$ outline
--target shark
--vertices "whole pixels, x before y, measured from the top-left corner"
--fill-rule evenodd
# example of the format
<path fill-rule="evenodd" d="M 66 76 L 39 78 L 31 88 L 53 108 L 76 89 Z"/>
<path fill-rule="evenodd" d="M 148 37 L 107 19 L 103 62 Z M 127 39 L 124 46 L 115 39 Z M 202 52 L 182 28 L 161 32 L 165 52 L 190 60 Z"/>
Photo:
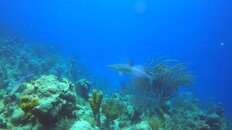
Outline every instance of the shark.
<path fill-rule="evenodd" d="M 138 65 L 134 66 L 129 64 L 110 64 L 112 65 L 108 65 L 107 67 L 114 71 L 118 72 L 120 76 L 124 74 L 131 76 L 134 78 L 145 78 L 149 79 L 150 85 L 154 79 L 154 77 L 149 75 L 149 74 L 146 73 L 143 66 L 142 65 Z"/>

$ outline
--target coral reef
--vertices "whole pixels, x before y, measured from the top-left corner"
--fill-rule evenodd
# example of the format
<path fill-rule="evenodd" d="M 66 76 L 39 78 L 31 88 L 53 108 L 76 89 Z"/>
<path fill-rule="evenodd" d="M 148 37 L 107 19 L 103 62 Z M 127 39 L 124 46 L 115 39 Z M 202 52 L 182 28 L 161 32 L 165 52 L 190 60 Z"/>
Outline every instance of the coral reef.
<path fill-rule="evenodd" d="M 25 112 L 25 116 L 28 117 L 32 116 L 32 115 L 34 112 L 35 107 L 39 104 L 39 100 L 37 98 L 33 98 L 33 99 L 27 95 L 23 95 L 20 99 L 21 103 L 20 108 Z"/>
<path fill-rule="evenodd" d="M 169 108 L 165 114 L 165 118 L 164 116 L 165 122 L 165 128 L 174 129 L 190 129 L 209 130 L 213 130 L 215 129 L 220 130 L 225 129 L 226 125 L 222 120 L 226 119 L 225 118 L 223 115 L 221 116 L 218 115 L 214 112 L 210 114 L 199 107 L 201 106 L 194 101 L 196 101 L 195 97 L 192 96 L 194 95 L 187 93 L 182 93 L 172 100 Z"/>
<path fill-rule="evenodd" d="M 77 94 L 81 96 L 82 98 L 87 99 L 89 98 L 89 95 L 88 94 L 91 86 L 91 82 L 90 82 L 85 79 L 81 79 L 77 81 L 76 86 L 76 90 Z"/>
<path fill-rule="evenodd" d="M 24 112 L 24 119 L 28 121 L 28 122 L 17 121 L 17 112 L 19 116 L 20 115 L 17 109 L 13 112 L 14 114 L 10 117 L 13 122 L 20 122 L 20 124 L 25 124 L 23 125 L 29 124 L 35 127 L 36 124 L 41 124 L 41 127 L 46 128 L 47 128 L 53 125 L 61 118 L 65 116 L 74 117 L 73 112 L 74 110 L 78 109 L 76 102 L 76 94 L 74 88 L 70 82 L 66 82 L 68 81 L 64 79 L 62 80 L 58 80 L 56 76 L 52 75 L 47 75 L 49 76 L 42 76 L 39 78 L 33 81 L 28 83 L 21 86 L 20 91 L 16 94 L 23 95 L 18 99 L 21 103 L 20 102 L 19 106 Z M 16 106 L 18 105 L 16 104 L 12 104 Z"/>
<path fill-rule="evenodd" d="M 155 77 L 155 79 L 151 82 L 153 83 L 149 85 L 147 89 L 152 92 L 154 93 L 155 97 L 154 97 L 158 106 L 162 106 L 166 101 L 173 97 L 178 88 L 182 86 L 190 86 L 193 81 L 193 75 L 192 77 L 191 73 L 187 72 L 186 66 L 180 63 L 176 63 L 171 60 L 160 60 L 158 61 L 153 63 L 153 61 L 150 62 L 145 65 L 146 71 L 149 74 L 153 77 Z"/>
<path fill-rule="evenodd" d="M 19 38 L 12 38 L 0 36 L 0 104 L 0 129 L 23 130 L 41 130 L 45 129 L 52 130 L 109 130 L 232 130 L 232 123 L 230 119 L 226 114 L 226 110 L 224 110 L 223 104 L 214 102 L 207 105 L 190 92 L 178 92 L 177 90 L 183 86 L 190 86 L 193 81 L 193 77 L 183 64 L 168 60 L 149 61 L 144 66 L 146 73 L 150 76 L 143 78 L 132 78 L 122 82 L 121 90 L 118 89 L 112 93 L 113 87 L 104 79 L 100 80 L 89 73 L 87 69 L 81 64 L 76 56 L 66 58 L 59 54 L 59 50 L 55 47 L 49 47 L 43 44 L 28 44 Z M 90 87 L 94 88 L 90 93 Z"/>
<path fill-rule="evenodd" d="M 58 130 L 68 130 L 72 127 L 73 121 L 70 120 L 66 117 L 64 117 L 60 119 L 56 124 L 56 125 L 55 129 Z"/>
<path fill-rule="evenodd" d="M 1 55 L 0 64 L 0 88 L 10 91 L 24 82 L 40 76 L 45 75 L 51 74 L 55 75 L 59 78 L 67 78 L 73 82 L 78 80 L 82 78 L 91 79 L 89 72 L 82 64 L 78 62 L 78 60 L 75 56 L 71 56 L 67 58 L 59 54 L 59 47 L 50 47 L 43 43 L 34 43 L 30 44 L 20 39 L 19 37 L 15 38 L 0 36 L 0 57 Z M 12 94 L 15 92 L 13 90 Z"/>
<path fill-rule="evenodd" d="M 148 118 L 147 121 L 148 125 L 153 129 L 151 130 L 160 130 L 158 129 L 162 128 L 163 122 L 158 118 L 152 117 L 154 118 Z"/>
<path fill-rule="evenodd" d="M 107 99 L 103 102 L 102 107 L 102 113 L 106 116 L 107 120 L 107 123 L 111 123 L 120 116 L 124 114 L 126 112 L 126 108 L 125 104 L 122 104 L 124 103 L 116 99 L 110 98 L 111 99 Z"/>
<path fill-rule="evenodd" d="M 77 99 L 80 98 L 76 93 L 74 85 L 66 79 L 59 79 L 53 75 L 46 75 L 22 85 L 15 94 L 17 99 L 11 98 L 3 91 L 1 92 L 4 100 L 2 104 L 6 107 L 0 107 L 1 114 L 0 115 L 0 128 L 17 129 L 91 129 L 95 130 L 100 129 L 111 129 L 134 130 L 144 129 L 148 130 L 157 129 L 163 129 L 168 130 L 177 129 L 181 130 L 188 129 L 211 130 L 217 129 L 220 130 L 231 128 L 230 121 L 224 116 L 224 112 L 220 104 L 212 106 L 210 110 L 203 110 L 199 105 L 199 101 L 192 94 L 186 93 L 180 94 L 172 98 L 172 99 L 165 103 L 162 116 L 161 117 L 155 113 L 151 113 L 149 110 L 145 111 L 133 105 L 132 101 L 133 97 L 132 95 L 123 95 L 115 93 L 109 98 L 103 99 L 103 95 L 104 94 L 95 90 L 92 91 L 92 95 L 89 100 L 90 106 L 89 106 L 87 101 L 83 100 L 80 104 Z M 96 124 L 101 119 L 103 125 Z M 102 99 L 103 103 L 101 105 Z"/>
<path fill-rule="evenodd" d="M 147 62 L 144 66 L 146 73 L 152 78 L 146 79 L 148 78 L 141 78 L 133 79 L 131 82 L 123 84 L 124 93 L 127 94 L 134 95 L 133 100 L 134 98 L 134 104 L 143 109 L 149 109 L 159 113 L 162 114 L 161 112 L 166 102 L 175 96 L 175 94 L 179 88 L 180 87 L 185 86 L 189 86 L 191 85 L 193 81 L 193 77 L 191 73 L 187 71 L 186 66 L 180 63 L 176 63 L 175 61 L 171 60 L 164 60 L 160 59 L 162 60 L 154 61 L 152 60 Z M 136 87 L 131 87 L 131 86 L 135 86 Z"/>
<path fill-rule="evenodd" d="M 117 99 L 111 98 L 109 99 L 107 99 L 103 102 L 102 107 L 102 112 L 105 116 L 106 118 L 105 125 L 106 129 L 111 129 L 114 127 L 112 126 L 114 123 L 113 121 L 123 115 L 126 111 L 126 105 L 122 102 Z"/>
<path fill-rule="evenodd" d="M 100 126 L 101 122 L 100 124 L 100 109 L 103 97 L 103 93 L 101 92 L 96 91 L 98 90 L 92 90 L 92 97 L 88 99 L 90 106 L 92 110 L 93 114 L 98 126 Z"/>

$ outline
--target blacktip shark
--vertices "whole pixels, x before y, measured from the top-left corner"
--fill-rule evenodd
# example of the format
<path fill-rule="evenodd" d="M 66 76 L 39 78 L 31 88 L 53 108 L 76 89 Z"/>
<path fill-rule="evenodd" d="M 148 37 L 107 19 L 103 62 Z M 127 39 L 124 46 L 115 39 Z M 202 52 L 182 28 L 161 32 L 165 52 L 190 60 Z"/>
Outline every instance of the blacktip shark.
<path fill-rule="evenodd" d="M 138 78 L 148 78 L 150 83 L 151 85 L 151 83 L 154 79 L 154 77 L 147 74 L 144 69 L 143 66 L 139 65 L 134 66 L 129 64 L 110 64 L 112 65 L 108 65 L 107 67 L 119 73 L 120 76 L 124 74 L 126 74 L 133 77 Z"/>

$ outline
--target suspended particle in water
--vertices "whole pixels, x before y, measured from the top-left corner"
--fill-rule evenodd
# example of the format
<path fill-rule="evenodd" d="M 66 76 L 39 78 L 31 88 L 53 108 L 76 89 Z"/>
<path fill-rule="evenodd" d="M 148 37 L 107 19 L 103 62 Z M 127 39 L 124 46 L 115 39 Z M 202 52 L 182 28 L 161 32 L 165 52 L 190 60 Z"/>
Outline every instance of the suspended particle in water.
<path fill-rule="evenodd" d="M 223 45 L 226 43 L 222 42 L 220 44 L 221 46 L 225 46 Z"/>

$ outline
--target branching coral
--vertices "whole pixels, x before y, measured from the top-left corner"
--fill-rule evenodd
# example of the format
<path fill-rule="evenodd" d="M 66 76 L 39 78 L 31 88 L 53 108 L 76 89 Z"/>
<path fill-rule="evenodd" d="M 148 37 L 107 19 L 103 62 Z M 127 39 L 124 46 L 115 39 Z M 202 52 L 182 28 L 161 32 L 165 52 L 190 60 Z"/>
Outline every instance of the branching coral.
<path fill-rule="evenodd" d="M 165 102 L 175 96 L 177 90 L 182 86 L 190 86 L 193 82 L 193 77 L 191 73 L 187 71 L 186 65 L 176 62 L 178 61 L 172 60 L 161 59 L 157 60 L 149 60 L 144 66 L 145 71 L 149 77 L 150 78 L 144 78 L 134 79 L 132 80 L 128 83 L 124 83 L 122 87 L 124 91 L 124 93 L 133 95 L 132 101 L 135 105 L 141 109 L 145 110 L 149 110 L 152 112 L 157 112 L 161 114 L 161 116 L 163 116 L 161 112 L 165 105 Z"/>
<path fill-rule="evenodd" d="M 96 91 L 98 90 L 93 90 L 92 93 L 92 97 L 88 100 L 94 116 L 95 120 L 96 121 L 98 126 L 100 126 L 100 108 L 102 101 L 103 97 L 103 93 L 101 92 Z"/>
<path fill-rule="evenodd" d="M 110 122 L 116 119 L 126 111 L 126 107 L 125 104 L 124 104 L 120 101 L 116 99 L 110 98 L 111 99 L 107 99 L 103 102 L 102 109 L 103 114 L 106 116 L 107 120 L 111 121 Z"/>
<path fill-rule="evenodd" d="M 159 130 L 163 125 L 163 121 L 161 119 L 157 118 L 148 118 L 147 121 L 148 125 L 153 129 L 151 130 Z"/>
<path fill-rule="evenodd" d="M 154 80 L 152 82 L 146 89 L 154 94 L 156 102 L 157 105 L 162 106 L 165 101 L 166 101 L 173 97 L 178 88 L 182 86 L 190 86 L 193 81 L 193 77 L 191 73 L 186 71 L 187 70 L 185 65 L 180 63 L 176 63 L 176 61 L 170 60 L 160 60 L 157 62 L 152 62 L 148 63 L 145 67 L 146 68 L 146 72 L 153 77 L 154 77 Z"/>
<path fill-rule="evenodd" d="M 126 108 L 125 104 L 117 99 L 111 98 L 109 99 L 107 99 L 103 102 L 102 107 L 102 112 L 106 117 L 107 121 L 106 119 L 105 125 L 108 129 L 112 129 L 111 126 L 112 125 L 114 120 L 118 118 L 126 112 Z"/>

